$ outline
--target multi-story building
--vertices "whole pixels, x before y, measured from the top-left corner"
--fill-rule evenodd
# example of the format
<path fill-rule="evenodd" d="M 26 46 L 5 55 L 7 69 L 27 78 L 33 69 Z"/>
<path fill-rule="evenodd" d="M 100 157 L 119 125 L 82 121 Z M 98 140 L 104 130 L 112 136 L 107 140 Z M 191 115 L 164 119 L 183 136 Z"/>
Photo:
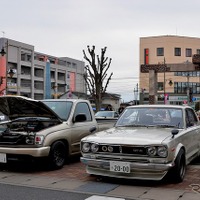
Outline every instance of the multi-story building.
<path fill-rule="evenodd" d="M 192 96 L 192 99 L 196 101 L 200 99 L 200 71 L 195 70 L 187 69 L 187 65 L 192 64 L 192 58 L 193 54 L 200 54 L 200 38 L 179 36 L 169 35 L 164 36 L 142 37 L 140 39 L 140 67 L 143 65 L 149 65 L 166 66 L 171 65 L 175 70 L 168 72 L 157 73 L 157 97 L 158 103 L 166 103 L 164 100 L 167 96 L 167 104 L 183 104 L 189 100 L 188 95 Z M 150 77 L 149 73 L 143 73 L 142 74 L 140 70 L 140 99 L 141 103 L 149 103 L 149 93 L 150 83 L 149 81 Z"/>
<path fill-rule="evenodd" d="M 83 61 L 81 61 L 66 57 L 57 57 L 49 55 L 43 53 L 35 52 L 34 46 L 20 42 L 5 38 L 0 38 L 0 48 L 1 52 L 0 59 L 0 95 L 8 94 L 17 95 L 21 95 L 36 99 L 53 98 L 51 97 L 57 98 L 58 95 L 68 94 L 76 93 L 77 95 L 82 94 L 86 94 L 86 87 L 84 79 L 84 67 L 85 65 Z"/>

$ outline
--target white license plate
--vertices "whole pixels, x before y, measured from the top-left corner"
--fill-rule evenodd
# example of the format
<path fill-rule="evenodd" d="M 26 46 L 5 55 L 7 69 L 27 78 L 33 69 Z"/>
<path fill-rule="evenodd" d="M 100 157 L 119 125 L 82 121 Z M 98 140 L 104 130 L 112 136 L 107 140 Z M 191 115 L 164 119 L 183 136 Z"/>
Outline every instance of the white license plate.
<path fill-rule="evenodd" d="M 130 163 L 128 162 L 111 161 L 110 162 L 110 171 L 117 172 L 130 173 Z"/>
<path fill-rule="evenodd" d="M 7 162 L 6 155 L 7 154 L 1 153 L 0 154 L 0 163 L 6 163 Z"/>

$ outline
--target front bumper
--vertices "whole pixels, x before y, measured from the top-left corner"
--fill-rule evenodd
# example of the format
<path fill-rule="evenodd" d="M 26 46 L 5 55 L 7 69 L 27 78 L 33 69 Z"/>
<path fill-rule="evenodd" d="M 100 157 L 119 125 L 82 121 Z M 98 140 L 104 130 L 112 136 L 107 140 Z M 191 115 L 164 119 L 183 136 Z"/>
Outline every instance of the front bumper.
<path fill-rule="evenodd" d="M 4 147 L 0 147 L 0 153 L 2 153 L 10 155 L 24 155 L 34 157 L 47 157 L 49 154 L 50 150 L 50 146 L 45 147 L 31 148 L 20 148 Z"/>
<path fill-rule="evenodd" d="M 130 162 L 130 173 L 116 172 L 110 171 L 110 161 L 106 160 L 100 160 L 81 157 L 81 162 L 86 165 L 86 170 L 88 174 L 104 176 L 110 177 L 123 178 L 129 179 L 148 180 L 162 180 L 163 178 L 167 173 L 174 165 L 174 163 L 163 164 L 151 163 Z"/>

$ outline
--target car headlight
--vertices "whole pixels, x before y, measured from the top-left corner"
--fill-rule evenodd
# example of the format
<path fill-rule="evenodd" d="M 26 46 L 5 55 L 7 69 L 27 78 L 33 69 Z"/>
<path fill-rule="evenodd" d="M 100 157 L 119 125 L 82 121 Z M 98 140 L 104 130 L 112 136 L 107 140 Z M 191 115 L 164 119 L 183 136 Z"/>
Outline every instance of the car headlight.
<path fill-rule="evenodd" d="M 90 151 L 90 144 L 86 142 L 87 143 L 82 143 L 82 152 L 86 153 Z"/>
<path fill-rule="evenodd" d="M 148 147 L 147 150 L 147 154 L 150 156 L 155 156 L 157 152 L 156 149 L 156 147 L 152 146 L 154 147 Z"/>
<path fill-rule="evenodd" d="M 163 157 L 167 157 L 168 152 L 166 147 L 162 146 L 157 148 L 157 152 L 158 156 Z"/>
<path fill-rule="evenodd" d="M 108 146 L 108 152 L 111 152 L 109 153 L 113 152 L 113 147 L 112 146 Z"/>
<path fill-rule="evenodd" d="M 44 136 L 38 135 L 36 135 L 35 138 L 35 144 L 37 145 L 41 145 L 42 144 L 44 140 Z"/>
<path fill-rule="evenodd" d="M 94 142 L 91 146 L 91 151 L 93 152 L 97 152 L 99 148 L 99 145 L 95 143 Z"/>

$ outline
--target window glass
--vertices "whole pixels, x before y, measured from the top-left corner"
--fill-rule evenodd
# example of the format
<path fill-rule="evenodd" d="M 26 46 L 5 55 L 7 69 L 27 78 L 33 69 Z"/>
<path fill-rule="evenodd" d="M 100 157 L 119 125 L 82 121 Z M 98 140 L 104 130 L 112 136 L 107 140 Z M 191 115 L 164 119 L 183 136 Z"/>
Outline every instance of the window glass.
<path fill-rule="evenodd" d="M 176 46 L 175 50 L 174 54 L 175 52 L 175 56 L 181 56 L 181 48 L 177 48 Z"/>
<path fill-rule="evenodd" d="M 79 114 L 85 114 L 87 119 L 87 121 L 92 121 L 92 118 L 89 107 L 87 103 L 85 103 L 81 102 L 83 103 L 78 103 L 76 106 L 74 116 L 75 117 Z"/>
<path fill-rule="evenodd" d="M 68 101 L 69 102 L 59 102 L 59 103 L 56 101 L 43 101 L 44 105 L 45 104 L 57 114 L 60 118 L 64 120 L 68 120 L 69 114 L 70 114 L 73 103 Z"/>
<path fill-rule="evenodd" d="M 191 126 L 197 123 L 198 122 L 197 118 L 192 109 L 186 109 L 186 120 L 187 126 Z"/>
<path fill-rule="evenodd" d="M 119 119 L 116 124 L 116 126 L 146 126 L 150 125 L 151 126 L 174 127 L 183 128 L 184 123 L 183 120 L 183 116 L 182 109 L 171 108 L 153 107 L 136 108 L 130 107 L 132 108 L 127 108 L 123 113 Z"/>
<path fill-rule="evenodd" d="M 160 91 L 162 91 L 164 87 L 163 84 L 163 82 L 158 82 L 157 88 L 158 87 L 157 89 Z"/>
<path fill-rule="evenodd" d="M 157 56 L 164 56 L 164 48 L 160 48 L 162 47 L 158 48 L 157 49 Z"/>
<path fill-rule="evenodd" d="M 192 55 L 192 49 L 190 48 L 186 48 L 186 57 L 191 57 Z"/>

